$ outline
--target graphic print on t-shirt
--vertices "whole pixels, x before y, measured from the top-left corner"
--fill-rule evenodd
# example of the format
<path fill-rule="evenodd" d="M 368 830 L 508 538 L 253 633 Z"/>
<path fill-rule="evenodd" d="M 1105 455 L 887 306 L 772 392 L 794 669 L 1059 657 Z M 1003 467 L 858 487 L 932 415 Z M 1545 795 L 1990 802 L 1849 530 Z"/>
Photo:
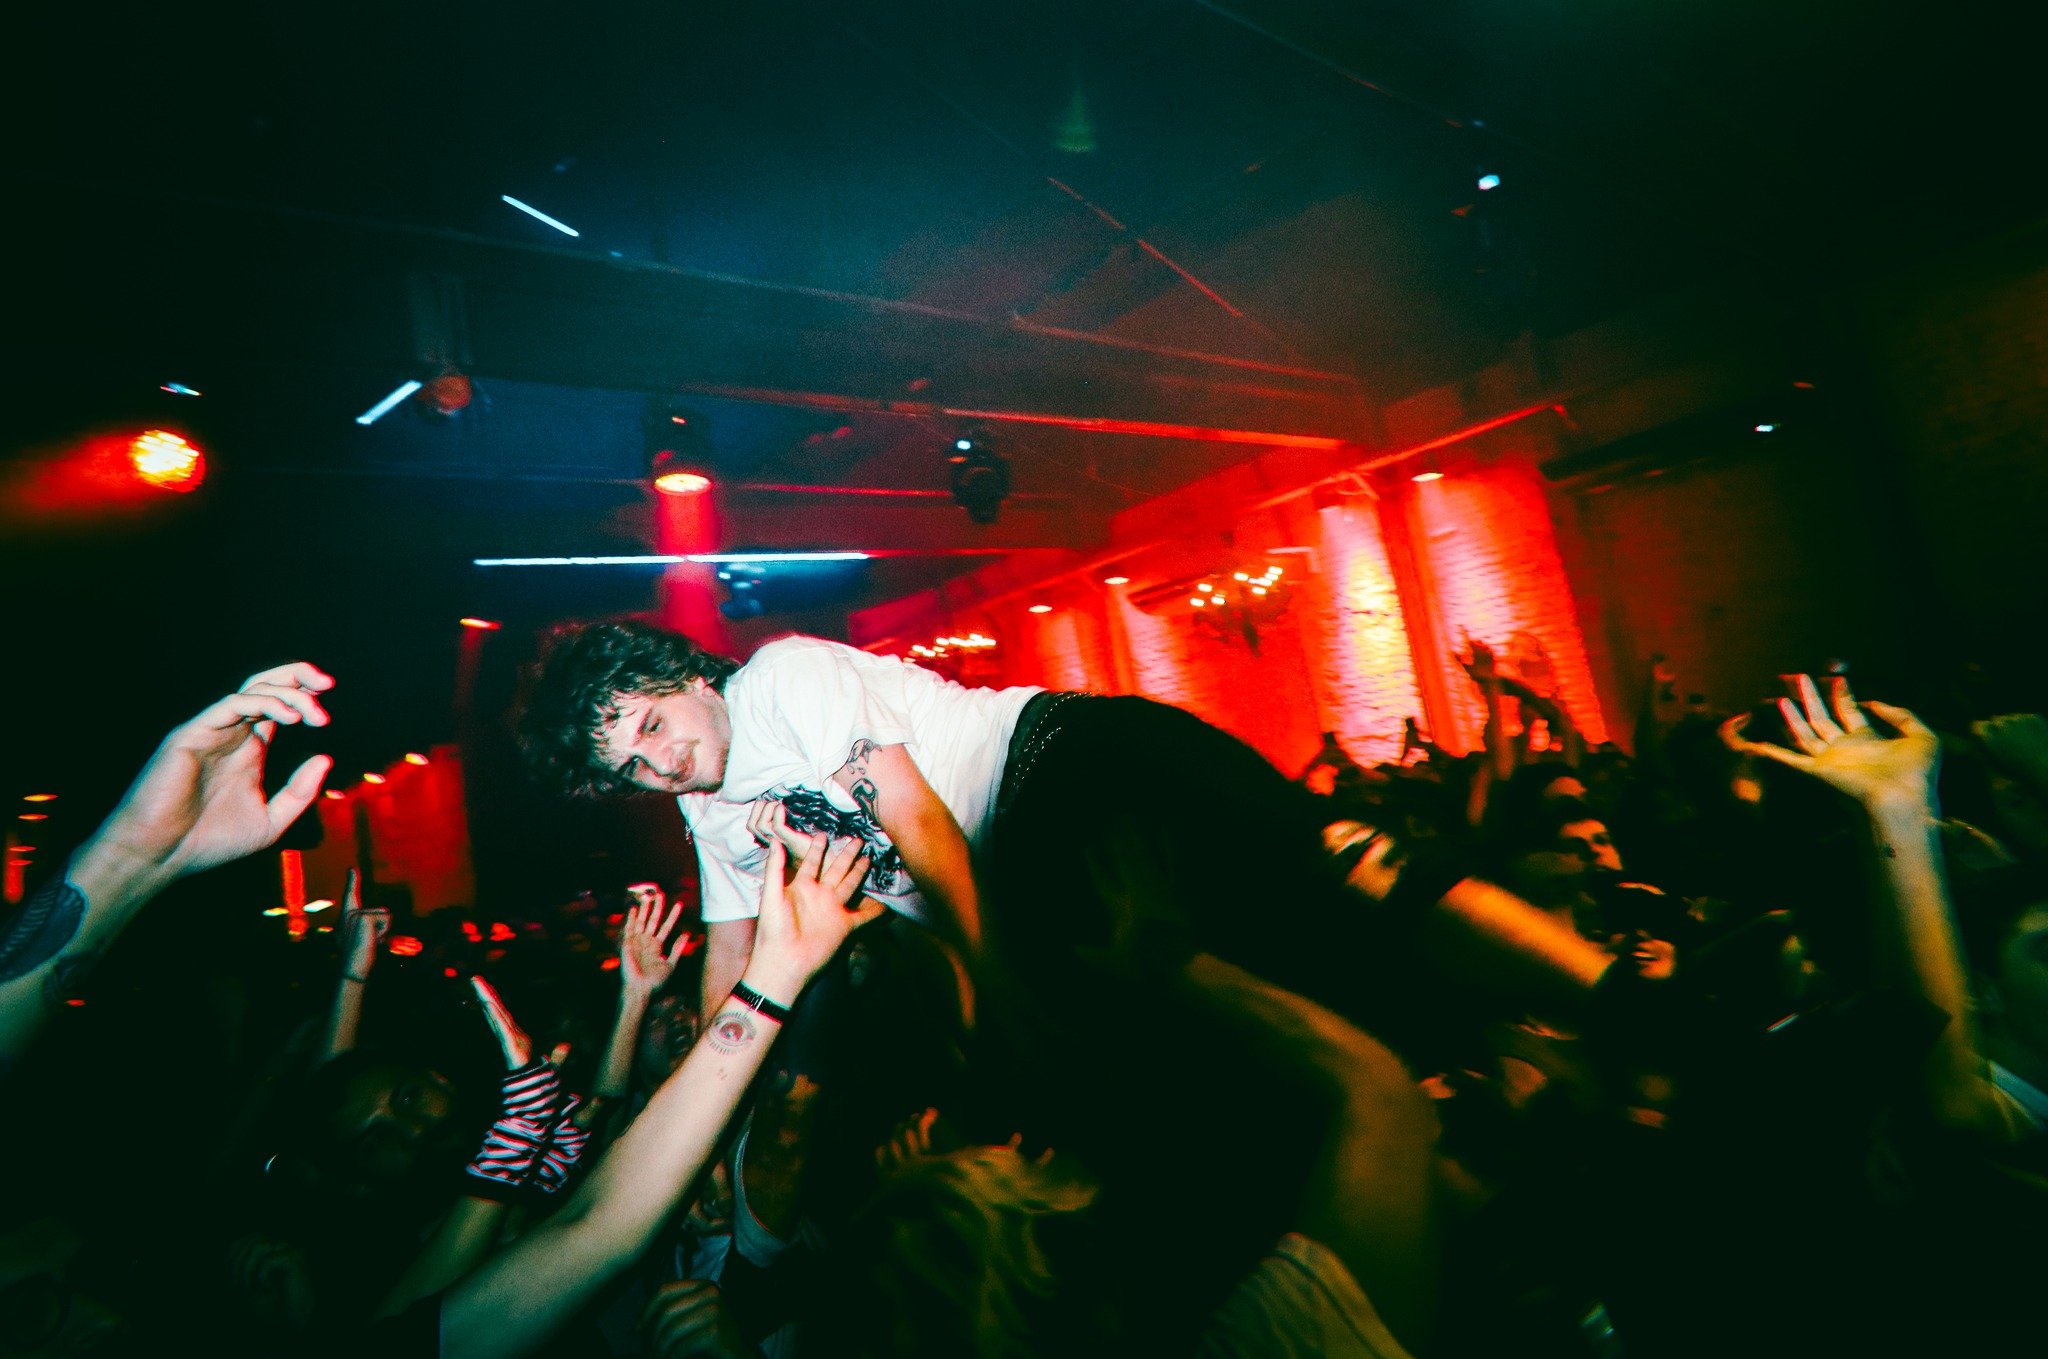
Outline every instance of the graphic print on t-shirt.
<path fill-rule="evenodd" d="M 861 811 L 844 811 L 832 805 L 822 793 L 801 787 L 771 790 L 765 797 L 782 802 L 787 824 L 806 834 L 822 833 L 831 838 L 858 838 L 864 842 L 870 862 L 866 884 L 868 890 L 883 895 L 902 895 L 910 889 L 900 853 L 872 817 Z"/>

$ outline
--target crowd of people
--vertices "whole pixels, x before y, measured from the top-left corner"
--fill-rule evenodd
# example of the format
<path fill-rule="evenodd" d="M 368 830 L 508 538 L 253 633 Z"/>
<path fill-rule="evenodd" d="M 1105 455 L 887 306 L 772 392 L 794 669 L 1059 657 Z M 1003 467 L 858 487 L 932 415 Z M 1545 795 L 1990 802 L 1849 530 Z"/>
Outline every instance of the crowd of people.
<path fill-rule="evenodd" d="M 141 1353 L 175 1338 L 214 1353 L 735 1356 L 1394 1356 L 1982 1352 L 2032 1333 L 2048 1173 L 2048 720 L 1945 703 L 1915 711 L 1856 696 L 1843 673 L 1780 677 L 1781 698 L 1717 712 L 1656 660 L 1628 745 L 1583 740 L 1537 647 L 1472 643 L 1465 667 L 1488 716 L 1481 750 L 1452 753 L 1410 722 L 1400 758 L 1363 766 L 1332 736 L 1306 770 L 1285 772 L 1190 714 L 1142 699 L 962 688 L 903 663 L 804 637 L 772 643 L 742 666 L 645 623 L 563 629 L 528 687 L 520 729 L 536 779 L 569 796 L 676 795 L 700 852 L 696 882 L 614 884 L 555 911 L 402 918 L 350 878 L 331 933 L 237 935 L 221 901 L 249 891 L 228 867 L 272 845 L 320 792 L 324 756 L 265 786 L 265 755 L 279 726 L 323 727 L 333 678 L 302 662 L 261 673 L 169 734 L 116 809 L 0 926 L 0 1067 L 8 1191 L 0 1200 L 0 1354 Z"/>

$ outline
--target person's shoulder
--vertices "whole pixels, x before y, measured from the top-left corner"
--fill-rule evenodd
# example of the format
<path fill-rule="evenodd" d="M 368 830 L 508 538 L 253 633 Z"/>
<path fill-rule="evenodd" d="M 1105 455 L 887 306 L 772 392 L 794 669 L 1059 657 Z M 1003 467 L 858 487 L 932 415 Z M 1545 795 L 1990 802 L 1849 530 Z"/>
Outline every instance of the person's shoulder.
<path fill-rule="evenodd" d="M 846 644 L 801 634 L 792 634 L 772 640 L 758 648 L 734 678 L 748 685 L 770 682 L 792 675 L 800 676 L 845 669 L 863 670 L 884 659 Z"/>

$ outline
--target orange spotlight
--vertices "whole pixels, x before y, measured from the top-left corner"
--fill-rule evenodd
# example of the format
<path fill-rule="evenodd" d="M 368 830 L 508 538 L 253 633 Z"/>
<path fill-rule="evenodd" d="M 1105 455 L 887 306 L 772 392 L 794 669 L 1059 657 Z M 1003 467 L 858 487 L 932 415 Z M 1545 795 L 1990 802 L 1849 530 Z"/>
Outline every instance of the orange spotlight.
<path fill-rule="evenodd" d="M 501 622 L 473 617 L 464 617 L 459 620 L 459 625 L 467 629 L 484 631 L 499 630 L 502 626 Z"/>
<path fill-rule="evenodd" d="M 23 801 L 31 803 L 44 803 L 56 800 L 58 795 L 49 793 L 38 793 L 24 796 Z"/>
<path fill-rule="evenodd" d="M 373 772 L 367 772 L 362 775 L 363 782 L 375 785 L 385 784 L 386 780 L 383 775 Z"/>
<path fill-rule="evenodd" d="M 411 765 L 420 766 L 428 765 L 429 761 L 427 756 L 414 752 L 409 752 L 404 757 L 405 762 Z"/>
<path fill-rule="evenodd" d="M 180 493 L 192 491 L 200 485 L 205 475 L 205 460 L 201 451 L 181 436 L 165 430 L 150 430 L 134 438 L 129 444 L 128 457 L 136 477 L 147 485 L 165 491 Z"/>

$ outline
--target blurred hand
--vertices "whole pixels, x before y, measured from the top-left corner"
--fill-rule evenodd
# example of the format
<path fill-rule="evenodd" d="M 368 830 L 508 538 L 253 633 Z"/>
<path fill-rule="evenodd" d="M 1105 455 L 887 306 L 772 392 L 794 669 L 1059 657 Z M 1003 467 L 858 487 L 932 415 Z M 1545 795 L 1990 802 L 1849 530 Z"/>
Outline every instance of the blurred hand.
<path fill-rule="evenodd" d="M 381 943 L 391 930 L 393 917 L 387 908 L 364 908 L 361 901 L 358 870 L 350 869 L 346 876 L 341 924 L 343 940 L 343 963 L 345 975 L 366 979 L 375 963 Z"/>
<path fill-rule="evenodd" d="M 671 1281 L 656 1292 L 641 1317 L 641 1333 L 650 1353 L 660 1359 L 758 1359 L 759 1351 L 745 1342 L 723 1304 L 719 1286 L 709 1280 Z"/>
<path fill-rule="evenodd" d="M 681 902 L 670 905 L 664 913 L 658 896 L 654 901 L 643 901 L 629 908 L 621 934 L 619 949 L 621 984 L 629 991 L 643 997 L 650 996 L 670 979 L 687 945 L 687 935 L 677 932 L 673 943 L 664 950 L 664 941 L 673 931 L 683 912 Z"/>
<path fill-rule="evenodd" d="M 1468 638 L 1469 658 L 1460 658 L 1460 663 L 1468 675 L 1476 683 L 1483 685 L 1500 682 L 1501 677 L 1496 658 L 1490 646 L 1484 642 Z"/>
<path fill-rule="evenodd" d="M 1722 740 L 1737 753 L 1769 759 L 1812 776 L 1872 809 L 1916 808 L 1932 814 L 1940 750 L 1938 737 L 1906 709 L 1875 702 L 1859 705 L 1844 678 L 1829 678 L 1829 699 L 1825 704 L 1810 675 L 1785 677 L 1797 698 L 1777 700 L 1794 748 L 1746 740 L 1742 734 L 1749 717 L 1741 713 L 1721 725 Z M 1896 735 L 1886 735 L 1871 726 L 1863 714 L 1864 707 L 1895 729 Z"/>
<path fill-rule="evenodd" d="M 508 1070 L 518 1070 L 532 1062 L 532 1041 L 511 1015 L 493 986 L 481 975 L 471 977 L 472 986 L 483 1008 L 485 1017 L 499 1043 Z"/>
<path fill-rule="evenodd" d="M 900 1125 L 887 1142 L 876 1148 L 875 1157 L 877 1167 L 885 1176 L 894 1172 L 913 1161 L 929 1157 L 934 1154 L 932 1131 L 938 1117 L 938 1110 L 932 1106 L 915 1119 Z"/>
<path fill-rule="evenodd" d="M 333 686 L 333 679 L 308 663 L 293 663 L 254 675 L 238 690 L 169 733 L 93 840 L 96 847 L 117 853 L 130 866 L 166 880 L 229 862 L 271 845 L 316 797 L 333 760 L 323 754 L 307 759 L 273 798 L 263 796 L 263 769 L 269 741 L 278 724 L 326 725 L 331 720 L 316 697 Z"/>
<path fill-rule="evenodd" d="M 870 864 L 861 841 L 849 838 L 829 843 L 823 835 L 810 836 L 809 851 L 786 882 L 786 852 L 780 838 L 769 844 L 753 953 L 747 969 L 747 980 L 771 999 L 789 1005 L 806 982 L 832 957 L 854 929 L 881 915 L 883 904 L 863 896 L 859 908 L 847 909 L 859 892 Z"/>
<path fill-rule="evenodd" d="M 2048 719 L 2037 713 L 1998 716 L 1973 723 L 1971 728 L 1991 761 L 2007 775 L 2024 784 L 2037 794 L 2048 794 Z"/>

